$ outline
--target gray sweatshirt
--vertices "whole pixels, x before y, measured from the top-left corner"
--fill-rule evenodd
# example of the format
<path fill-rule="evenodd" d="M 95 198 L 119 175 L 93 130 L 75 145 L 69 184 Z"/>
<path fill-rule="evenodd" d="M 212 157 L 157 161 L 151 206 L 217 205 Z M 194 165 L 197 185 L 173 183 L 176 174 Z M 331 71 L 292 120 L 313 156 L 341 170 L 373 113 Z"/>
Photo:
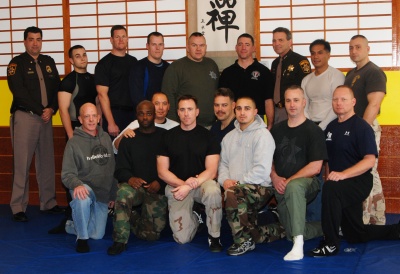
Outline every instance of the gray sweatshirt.
<path fill-rule="evenodd" d="M 97 127 L 98 133 L 96 136 L 92 136 L 81 129 L 81 127 L 75 128 L 73 137 L 67 143 L 64 153 L 62 165 L 61 179 L 63 183 L 68 189 L 72 190 L 86 183 L 94 192 L 98 201 L 104 203 L 115 200 L 117 185 L 117 181 L 113 177 L 115 166 L 115 161 L 110 136 L 103 131 L 101 127 Z"/>
<path fill-rule="evenodd" d="M 257 184 L 266 187 L 271 186 L 271 180 L 270 176 L 275 145 L 274 139 L 270 133 L 266 128 L 264 121 L 256 114 L 255 121 L 251 124 L 243 131 L 240 129 L 238 121 L 235 121 L 235 128 L 225 136 L 221 144 L 221 155 L 218 172 L 218 181 L 222 187 L 226 179 L 238 180 L 242 184 Z"/>

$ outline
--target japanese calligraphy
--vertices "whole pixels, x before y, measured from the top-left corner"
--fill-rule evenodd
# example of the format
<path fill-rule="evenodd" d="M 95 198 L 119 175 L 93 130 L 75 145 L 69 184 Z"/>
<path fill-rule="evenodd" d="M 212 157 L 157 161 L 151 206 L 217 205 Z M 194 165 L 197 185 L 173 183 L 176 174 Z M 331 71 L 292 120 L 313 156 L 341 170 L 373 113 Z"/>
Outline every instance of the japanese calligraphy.
<path fill-rule="evenodd" d="M 228 33 L 229 29 L 234 29 L 239 30 L 238 26 L 233 24 L 236 18 L 236 12 L 231 8 L 234 8 L 236 4 L 236 0 L 216 0 L 208 2 L 213 10 L 206 12 L 206 14 L 211 17 L 205 26 L 211 25 L 211 27 L 214 32 L 217 30 L 225 30 L 225 42 L 228 43 Z M 204 26 L 201 28 L 204 30 Z M 204 19 L 201 20 L 204 22 Z"/>

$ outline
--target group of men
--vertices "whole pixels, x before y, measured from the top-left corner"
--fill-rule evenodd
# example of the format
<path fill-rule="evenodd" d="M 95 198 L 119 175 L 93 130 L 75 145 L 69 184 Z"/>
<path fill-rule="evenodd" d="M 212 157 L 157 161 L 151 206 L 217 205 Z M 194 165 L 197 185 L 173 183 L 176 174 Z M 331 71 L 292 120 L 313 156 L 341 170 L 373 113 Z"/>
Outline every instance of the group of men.
<path fill-rule="evenodd" d="M 14 162 L 13 192 L 10 204 L 15 221 L 24 222 L 28 220 L 25 212 L 28 202 L 28 172 L 31 160 L 35 153 L 41 210 L 47 213 L 60 213 L 64 211 L 55 204 L 54 162 L 51 117 L 59 109 L 68 142 L 64 154 L 61 178 L 67 190 L 71 213 L 52 233 L 65 232 L 77 235 L 77 252 L 89 252 L 88 238 L 99 239 L 103 237 L 109 209 L 114 207 L 113 245 L 107 251 L 110 256 L 125 251 L 131 230 L 139 239 L 157 240 L 165 226 L 169 210 L 169 224 L 176 242 L 183 244 L 192 241 L 201 220 L 193 210 L 193 203 L 204 204 L 209 247 L 214 252 L 223 251 L 220 236 L 223 205 L 221 189 L 224 193 L 227 220 L 232 230 L 233 244 L 226 250 L 229 255 L 240 255 L 254 249 L 256 243 L 269 242 L 286 236 L 294 245 L 283 259 L 290 261 L 303 259 L 303 241 L 324 235 L 320 246 L 311 251 L 312 256 L 336 255 L 340 246 L 339 227 L 348 240 L 357 242 L 375 239 L 399 239 L 399 226 L 374 226 L 364 224 L 384 224 L 384 202 L 378 174 L 376 170 L 380 128 L 376 120 L 382 100 L 386 92 L 386 77 L 382 70 L 370 61 L 368 41 L 363 35 L 355 35 L 350 42 L 350 58 L 358 65 L 346 75 L 328 65 L 331 50 L 328 41 L 317 40 L 310 44 L 311 60 L 316 70 L 312 72 L 307 58 L 291 51 L 292 37 L 290 31 L 281 27 L 273 30 L 273 48 L 279 56 L 273 63 L 271 71 L 254 58 L 255 46 L 253 37 L 246 33 L 239 36 L 236 43 L 237 61 L 219 74 L 218 66 L 212 59 L 205 57 L 207 46 L 204 35 L 196 32 L 189 36 L 186 56 L 170 64 L 163 60 L 164 36 L 155 31 L 148 35 L 146 46 L 149 55 L 140 61 L 126 53 L 128 36 L 125 26 L 116 25 L 111 28 L 111 51 L 96 64 L 94 76 L 87 72 L 88 59 L 84 46 L 72 46 L 68 54 L 75 71 L 66 76 L 61 83 L 53 58 L 40 54 L 43 31 L 33 26 L 24 31 L 25 53 L 14 58 L 8 66 L 8 83 L 14 97 L 10 125 L 13 140 Z M 274 195 L 276 199 L 280 223 L 258 225 L 257 212 L 267 205 Z M 322 188 L 322 171 L 324 161 L 326 177 Z M 363 187 L 356 187 L 357 182 L 363 182 Z"/>

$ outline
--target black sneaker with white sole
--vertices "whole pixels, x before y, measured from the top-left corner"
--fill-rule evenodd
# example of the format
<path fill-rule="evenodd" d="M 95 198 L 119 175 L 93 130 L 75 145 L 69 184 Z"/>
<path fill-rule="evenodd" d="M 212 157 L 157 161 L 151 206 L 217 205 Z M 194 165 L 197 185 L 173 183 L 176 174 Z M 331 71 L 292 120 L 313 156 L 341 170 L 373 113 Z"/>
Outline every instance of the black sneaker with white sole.
<path fill-rule="evenodd" d="M 310 256 L 317 257 L 321 257 L 332 256 L 336 255 L 339 251 L 339 247 L 335 245 L 328 244 L 325 242 L 321 242 L 319 246 L 310 251 Z"/>
<path fill-rule="evenodd" d="M 251 239 L 248 240 L 240 244 L 235 244 L 235 243 L 230 247 L 228 248 L 227 253 L 228 255 L 235 256 L 241 255 L 247 252 L 255 249 L 255 242 Z"/>

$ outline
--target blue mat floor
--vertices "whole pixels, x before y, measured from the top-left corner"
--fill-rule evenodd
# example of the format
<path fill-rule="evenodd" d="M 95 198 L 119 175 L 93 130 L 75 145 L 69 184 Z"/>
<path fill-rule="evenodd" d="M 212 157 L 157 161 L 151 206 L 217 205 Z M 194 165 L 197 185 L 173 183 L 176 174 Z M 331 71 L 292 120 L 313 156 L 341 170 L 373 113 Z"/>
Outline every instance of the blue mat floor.
<path fill-rule="evenodd" d="M 400 261 L 400 241 L 376 241 L 363 244 L 349 244 L 345 241 L 342 242 L 340 252 L 337 256 L 318 259 L 306 256 L 303 260 L 295 262 L 283 262 L 284 255 L 291 249 L 292 243 L 284 239 L 268 244 L 258 244 L 255 250 L 238 257 L 233 257 L 226 255 L 225 251 L 220 253 L 211 253 L 208 249 L 206 229 L 198 234 L 190 244 L 180 245 L 174 242 L 169 228 L 165 229 L 160 240 L 156 242 L 148 242 L 139 240 L 132 234 L 129 241 L 127 250 L 118 256 L 107 256 L 106 251 L 112 243 L 112 222 L 109 218 L 105 237 L 101 240 L 89 240 L 91 253 L 80 254 L 75 252 L 75 236 L 66 234 L 50 235 L 46 232 L 59 223 L 64 215 L 46 215 L 40 212 L 38 207 L 30 206 L 26 212 L 30 221 L 26 223 L 16 223 L 11 220 L 11 212 L 8 205 L 0 205 L 0 273 L 155 273 L 286 273 L 361 273 L 399 273 Z M 225 249 L 232 243 L 229 226 L 224 219 L 222 230 L 222 243 Z M 305 252 L 317 246 L 320 239 L 314 239 L 305 242 L 304 248 Z M 387 214 L 388 224 L 396 223 L 400 220 L 400 215 Z"/>

